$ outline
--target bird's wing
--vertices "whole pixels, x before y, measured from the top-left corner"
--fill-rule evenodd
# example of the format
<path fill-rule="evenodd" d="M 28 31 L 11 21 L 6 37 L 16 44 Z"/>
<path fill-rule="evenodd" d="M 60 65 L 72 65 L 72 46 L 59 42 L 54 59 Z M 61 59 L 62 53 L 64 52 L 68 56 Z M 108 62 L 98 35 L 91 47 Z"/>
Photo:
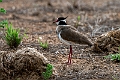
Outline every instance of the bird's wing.
<path fill-rule="evenodd" d="M 79 35 L 78 32 L 70 28 L 66 28 L 62 30 L 61 31 L 60 36 L 65 40 L 73 42 L 78 42 L 79 41 L 79 37 L 78 39 Z"/>
<path fill-rule="evenodd" d="M 61 29 L 60 35 L 62 39 L 68 41 L 69 42 L 73 42 L 79 44 L 88 44 L 88 46 L 90 42 L 86 36 L 79 32 L 75 29 L 70 28 L 66 28 L 62 30 Z"/>

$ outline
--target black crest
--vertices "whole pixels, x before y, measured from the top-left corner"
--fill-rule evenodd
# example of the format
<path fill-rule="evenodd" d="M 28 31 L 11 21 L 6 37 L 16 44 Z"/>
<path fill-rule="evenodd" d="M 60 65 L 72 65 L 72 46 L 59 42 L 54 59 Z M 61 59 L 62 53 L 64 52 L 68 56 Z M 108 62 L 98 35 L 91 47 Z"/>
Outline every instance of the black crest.
<path fill-rule="evenodd" d="M 59 21 L 64 20 L 69 16 L 65 17 L 60 17 L 56 20 Z"/>

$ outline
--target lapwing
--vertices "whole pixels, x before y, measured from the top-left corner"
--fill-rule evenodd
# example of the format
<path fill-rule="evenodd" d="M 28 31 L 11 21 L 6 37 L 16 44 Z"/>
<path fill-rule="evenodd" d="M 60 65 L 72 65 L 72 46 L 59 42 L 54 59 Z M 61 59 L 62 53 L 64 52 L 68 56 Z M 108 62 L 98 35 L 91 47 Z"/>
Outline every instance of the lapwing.
<path fill-rule="evenodd" d="M 79 44 L 85 44 L 89 46 L 92 46 L 93 44 L 90 39 L 83 34 L 79 32 L 76 28 L 72 26 L 67 24 L 66 22 L 66 18 L 68 17 L 60 17 L 55 21 L 53 22 L 57 24 L 56 32 L 58 36 L 59 40 L 67 45 L 71 46 L 70 47 L 70 51 L 67 64 L 71 64 L 72 52 L 72 45 Z"/>

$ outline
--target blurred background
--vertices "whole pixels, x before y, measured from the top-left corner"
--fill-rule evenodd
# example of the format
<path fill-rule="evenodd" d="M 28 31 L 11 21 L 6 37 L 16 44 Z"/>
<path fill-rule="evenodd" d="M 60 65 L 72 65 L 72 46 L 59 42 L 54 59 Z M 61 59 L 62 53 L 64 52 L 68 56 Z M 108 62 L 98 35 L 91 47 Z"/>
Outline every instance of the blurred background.
<path fill-rule="evenodd" d="M 120 22 L 120 1 L 118 0 L 4 0 L 2 1 L 4 2 L 0 3 L 0 7 L 2 7 L 6 9 L 7 10 L 7 14 L 0 14 L 0 20 L 2 20 L 6 18 L 10 20 L 14 23 L 14 21 L 19 19 L 24 19 L 24 21 L 41 22 L 47 22 L 49 26 L 50 21 L 51 23 L 52 24 L 52 21 L 61 16 L 65 16 L 64 17 L 68 16 L 68 21 L 67 19 L 68 24 L 74 25 L 75 26 L 78 16 L 80 16 L 79 26 L 78 24 L 77 28 L 80 30 L 78 31 L 86 31 L 91 33 L 90 36 L 92 36 L 92 37 L 103 32 L 110 31 L 108 30 L 118 29 Z M 18 23 L 13 24 L 18 27 L 16 24 Z M 47 24 L 46 24 L 42 26 L 46 26 Z M 13 18 L 14 20 L 13 22 L 12 20 Z M 31 28 L 28 29 L 32 29 L 32 26 Z M 56 26 L 54 25 L 52 25 L 52 26 Z M 19 23 L 18 24 L 20 27 Z M 28 24 L 27 22 L 26 25 Z M 43 24 L 45 23 L 41 23 Z"/>

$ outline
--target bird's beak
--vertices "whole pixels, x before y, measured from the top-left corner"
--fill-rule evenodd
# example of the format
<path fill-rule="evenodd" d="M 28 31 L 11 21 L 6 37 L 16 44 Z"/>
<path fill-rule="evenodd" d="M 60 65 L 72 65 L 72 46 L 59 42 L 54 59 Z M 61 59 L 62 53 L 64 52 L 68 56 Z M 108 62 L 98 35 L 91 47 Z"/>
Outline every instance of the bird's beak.
<path fill-rule="evenodd" d="M 57 20 L 55 21 L 52 22 L 55 23 L 59 21 Z"/>

